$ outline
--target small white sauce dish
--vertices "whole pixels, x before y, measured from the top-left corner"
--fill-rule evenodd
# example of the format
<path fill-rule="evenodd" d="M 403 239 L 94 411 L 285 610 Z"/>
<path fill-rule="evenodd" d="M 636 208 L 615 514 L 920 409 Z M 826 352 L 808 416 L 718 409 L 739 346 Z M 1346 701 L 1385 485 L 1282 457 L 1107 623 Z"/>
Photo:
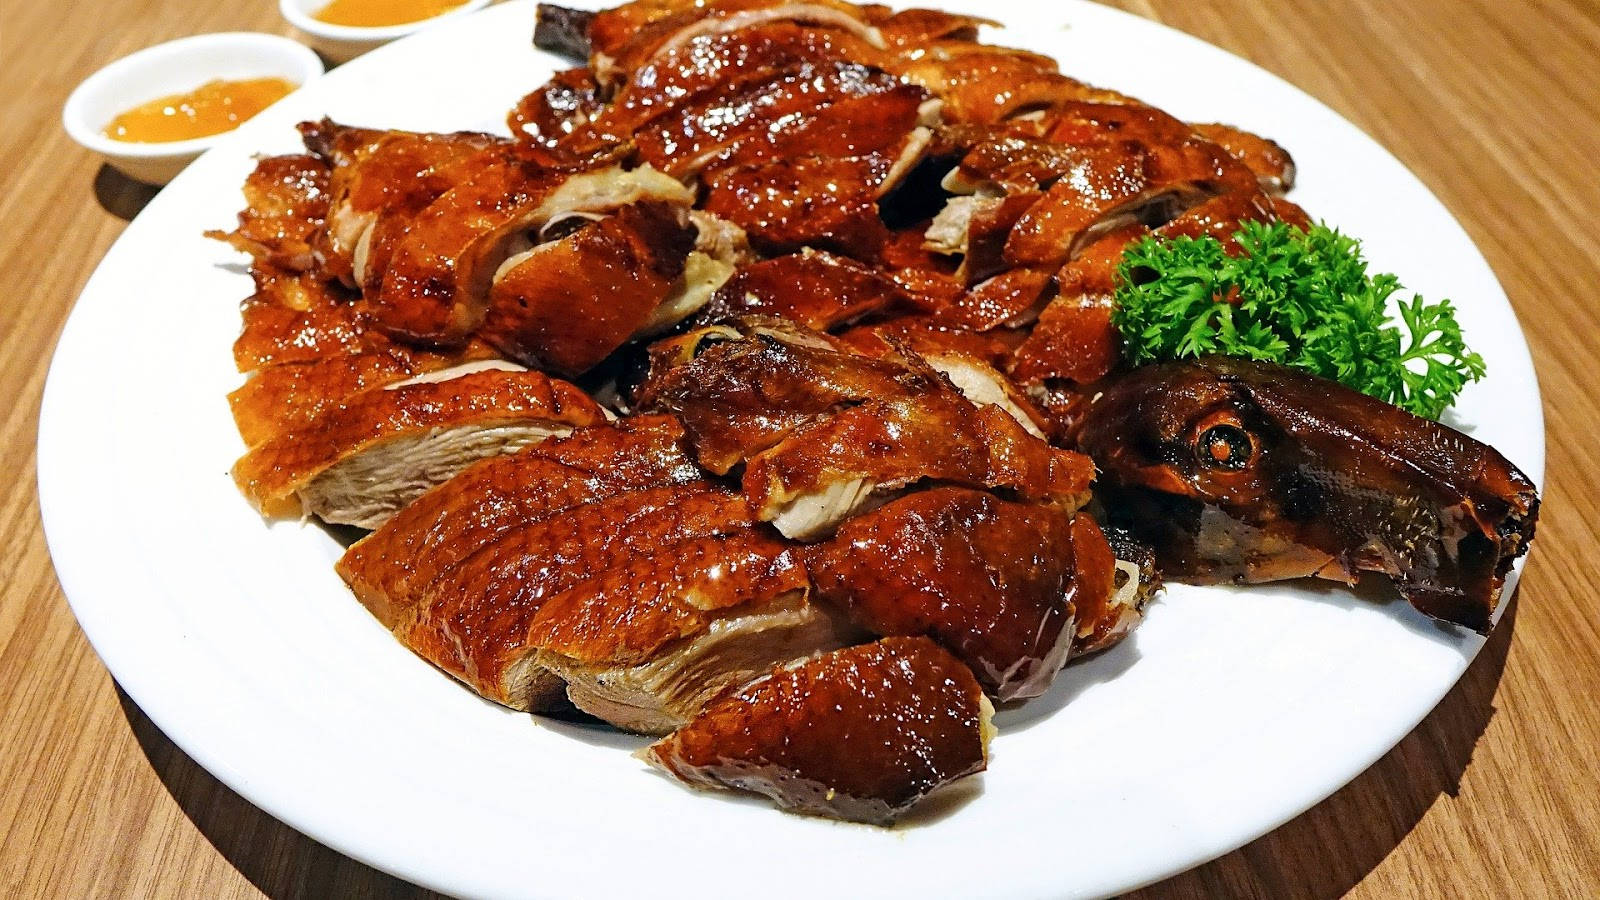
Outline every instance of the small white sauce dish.
<path fill-rule="evenodd" d="M 437 16 L 396 25 L 369 27 L 336 25 L 321 21 L 312 16 L 327 5 L 331 0 L 280 0 L 279 6 L 282 16 L 292 25 L 307 36 L 309 44 L 335 64 L 342 63 L 384 44 L 440 22 L 472 13 L 488 6 L 493 0 L 470 0 Z"/>
<path fill-rule="evenodd" d="M 323 62 L 307 47 L 283 37 L 257 33 L 236 32 L 198 35 L 150 47 L 113 62 L 84 81 L 70 95 L 63 109 L 63 123 L 68 134 L 82 146 L 103 155 L 112 166 L 135 180 L 164 186 L 194 159 L 229 132 L 189 140 L 153 143 L 123 142 L 104 135 L 105 128 L 118 114 L 160 97 L 186 93 L 209 81 L 279 77 L 301 87 L 325 72 Z"/>

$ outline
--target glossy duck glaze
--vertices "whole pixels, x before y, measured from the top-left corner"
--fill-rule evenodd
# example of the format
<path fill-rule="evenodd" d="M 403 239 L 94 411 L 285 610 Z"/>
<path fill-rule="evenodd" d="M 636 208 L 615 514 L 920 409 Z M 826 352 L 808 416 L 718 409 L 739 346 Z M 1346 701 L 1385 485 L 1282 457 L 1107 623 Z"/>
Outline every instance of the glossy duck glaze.
<path fill-rule="evenodd" d="M 879 642 L 832 652 L 775 672 L 715 702 L 685 727 L 641 752 L 645 760 L 694 787 L 756 792 L 792 811 L 887 826 L 933 790 L 986 768 L 990 709 L 977 682 L 962 663 L 926 638 L 889 638 Z"/>
<path fill-rule="evenodd" d="M 629 206 L 510 260 L 490 288 L 488 309 L 477 335 L 512 359 L 545 370 L 574 377 L 588 371 L 640 331 L 683 277 L 685 260 L 694 243 L 694 234 L 680 208 L 648 201 Z"/>
<path fill-rule="evenodd" d="M 1088 517 L 1044 505 L 1012 503 L 972 489 L 938 488 L 909 495 L 845 523 L 831 539 L 808 549 L 806 558 L 820 598 L 848 610 L 855 621 L 877 635 L 929 636 L 968 665 L 988 693 L 1004 701 L 1036 696 L 1046 690 L 1072 651 L 1077 609 L 1081 604 L 1090 615 L 1106 605 L 1112 591 L 1114 561 L 1104 537 Z"/>
<path fill-rule="evenodd" d="M 484 460 L 417 499 L 369 536 L 353 545 L 336 566 L 355 594 L 380 620 L 391 627 L 405 614 L 434 579 L 514 527 L 614 494 L 667 484 L 700 482 L 702 474 L 683 446 L 683 429 L 668 416 L 642 416 L 577 431 L 567 437 L 546 441 L 513 454 Z"/>
<path fill-rule="evenodd" d="M 401 439 L 431 436 L 448 429 L 469 426 L 487 428 L 518 423 L 546 425 L 553 429 L 569 430 L 605 421 L 600 408 L 575 386 L 538 373 L 489 370 L 443 381 L 416 383 L 395 388 L 366 391 L 330 409 L 303 428 L 278 434 L 252 449 L 232 468 L 235 482 L 266 516 L 299 515 L 303 510 L 296 493 L 336 465 Z M 445 481 L 453 472 L 416 472 L 415 480 Z M 474 459 L 458 459 L 458 470 Z"/>
<path fill-rule="evenodd" d="M 850 405 L 874 398 L 899 396 L 939 389 L 943 386 L 936 373 L 924 367 L 911 368 L 903 358 L 874 359 L 834 348 L 827 339 L 783 323 L 771 327 L 752 320 L 738 320 L 733 327 L 715 326 L 688 334 L 686 339 L 695 341 L 689 360 L 675 365 L 660 356 L 639 394 L 642 408 L 674 414 L 682 421 L 699 462 L 713 473 L 724 474 L 799 428 Z"/>

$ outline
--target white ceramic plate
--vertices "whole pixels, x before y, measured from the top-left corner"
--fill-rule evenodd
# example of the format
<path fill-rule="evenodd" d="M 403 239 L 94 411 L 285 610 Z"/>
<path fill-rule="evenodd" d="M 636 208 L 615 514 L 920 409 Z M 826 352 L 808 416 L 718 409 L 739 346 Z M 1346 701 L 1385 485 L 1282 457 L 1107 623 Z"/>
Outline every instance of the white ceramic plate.
<path fill-rule="evenodd" d="M 653 774 L 628 754 L 638 740 L 508 712 L 478 699 L 401 647 L 349 595 L 331 568 L 340 548 L 318 527 L 263 523 L 234 490 L 227 469 L 242 451 L 223 396 L 239 381 L 229 354 L 249 282 L 236 256 L 199 232 L 231 223 L 253 153 L 296 150 L 293 122 L 326 114 L 355 124 L 444 130 L 497 125 L 514 101 L 564 63 L 532 49 L 533 4 L 513 2 L 426 32 L 340 68 L 247 124 L 156 197 L 113 247 L 81 296 L 58 347 L 43 404 L 38 459 L 41 505 L 59 576 L 88 637 L 126 691 L 181 748 L 245 798 L 320 841 L 399 876 L 456 894 L 567 896 L 1015 896 L 1107 894 L 1164 877 L 1248 842 L 1324 798 L 1398 742 L 1445 695 L 1482 643 L 1479 637 L 1435 625 L 1398 601 L 1379 605 L 1327 588 L 1171 589 L 1130 641 L 1064 673 L 1048 696 L 1001 715 L 1002 731 L 978 795 L 916 825 L 886 831 L 783 815 L 761 803 L 693 793 Z M 1389 154 L 1321 104 L 1252 66 L 1187 36 L 1092 4 L 988 0 L 980 10 L 1013 25 L 988 39 L 1051 53 L 1072 74 L 1141 96 L 1193 121 L 1229 121 L 1281 140 L 1298 158 L 1302 181 L 1293 199 L 1365 240 L 1372 261 L 1430 296 L 1455 298 L 1468 337 L 1489 362 L 1489 379 L 1466 392 L 1453 420 L 1542 480 L 1543 429 L 1534 371 L 1518 325 L 1491 271 L 1445 208 Z"/>

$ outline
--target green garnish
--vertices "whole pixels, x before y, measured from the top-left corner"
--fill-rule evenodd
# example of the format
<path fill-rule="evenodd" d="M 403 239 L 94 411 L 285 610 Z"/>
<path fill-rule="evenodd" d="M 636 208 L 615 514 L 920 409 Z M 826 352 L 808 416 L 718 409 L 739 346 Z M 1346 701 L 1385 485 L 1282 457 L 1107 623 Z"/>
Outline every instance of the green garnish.
<path fill-rule="evenodd" d="M 1486 367 L 1481 357 L 1466 347 L 1450 301 L 1428 304 L 1419 296 L 1399 302 L 1401 332 L 1385 309 L 1388 299 L 1402 287 L 1394 274 L 1368 275 L 1359 242 L 1319 223 L 1306 232 L 1285 224 L 1246 223 L 1235 236 L 1241 252 L 1230 256 L 1217 238 L 1144 239 L 1125 252 L 1118 274 L 1113 321 L 1123 336 L 1125 355 L 1131 365 L 1213 354 L 1231 355 L 1279 363 L 1325 377 L 1423 416 L 1437 419 L 1468 383 L 1482 378 Z"/>

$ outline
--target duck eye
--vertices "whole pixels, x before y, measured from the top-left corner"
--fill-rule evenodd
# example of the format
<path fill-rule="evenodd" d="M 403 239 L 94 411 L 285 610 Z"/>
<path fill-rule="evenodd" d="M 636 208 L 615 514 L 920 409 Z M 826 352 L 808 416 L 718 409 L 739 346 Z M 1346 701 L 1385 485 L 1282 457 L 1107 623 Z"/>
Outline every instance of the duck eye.
<path fill-rule="evenodd" d="M 1252 457 L 1253 449 L 1250 437 L 1242 428 L 1227 424 L 1218 424 L 1207 429 L 1200 435 L 1196 448 L 1197 455 L 1202 463 L 1213 468 L 1237 471 L 1246 468 Z"/>

